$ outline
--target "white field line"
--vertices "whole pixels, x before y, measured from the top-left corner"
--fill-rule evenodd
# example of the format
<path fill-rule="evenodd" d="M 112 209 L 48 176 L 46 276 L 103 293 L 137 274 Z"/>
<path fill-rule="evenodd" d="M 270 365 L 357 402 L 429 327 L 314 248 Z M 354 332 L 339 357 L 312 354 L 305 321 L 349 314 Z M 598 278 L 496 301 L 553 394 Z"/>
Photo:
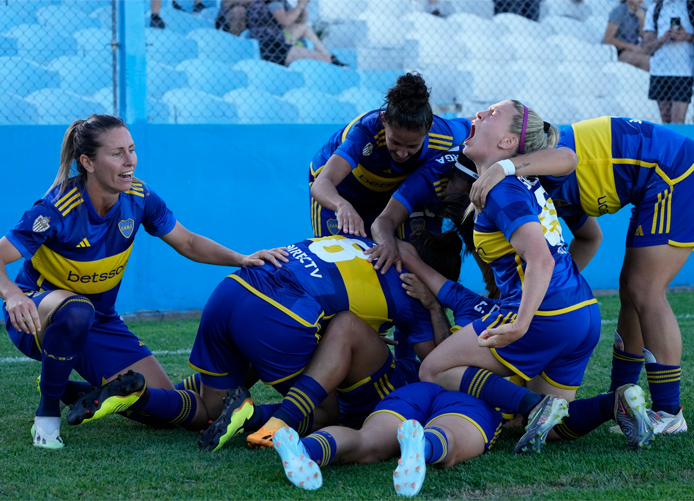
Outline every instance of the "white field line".
<path fill-rule="evenodd" d="M 177 350 L 155 350 L 151 353 L 156 356 L 163 355 L 183 355 L 181 354 L 189 355 L 192 351 L 189 349 L 181 349 Z M 7 357 L 5 358 L 0 358 L 0 364 L 9 363 L 34 362 L 35 360 L 25 357 Z"/>

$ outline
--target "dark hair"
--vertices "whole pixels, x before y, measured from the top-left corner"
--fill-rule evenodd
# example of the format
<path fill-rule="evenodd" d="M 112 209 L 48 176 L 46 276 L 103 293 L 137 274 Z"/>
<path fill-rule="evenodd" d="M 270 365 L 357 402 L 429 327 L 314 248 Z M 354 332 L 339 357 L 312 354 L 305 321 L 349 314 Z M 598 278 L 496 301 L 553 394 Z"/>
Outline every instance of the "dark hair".
<path fill-rule="evenodd" d="M 384 121 L 393 127 L 400 128 L 410 131 L 428 131 L 433 123 L 433 112 L 429 101 L 430 93 L 422 76 L 417 73 L 408 73 L 398 78 L 395 86 L 388 90 L 385 100 L 385 114 Z"/>
<path fill-rule="evenodd" d="M 457 282 L 459 278 L 462 261 L 461 256 L 462 246 L 462 242 L 455 231 L 448 231 L 441 234 L 435 234 L 430 231 L 425 229 L 421 229 L 412 234 L 410 241 L 417 251 L 423 261 L 449 280 Z"/>
<path fill-rule="evenodd" d="M 114 128 L 127 127 L 121 118 L 103 114 L 93 114 L 85 120 L 79 119 L 70 124 L 64 135 L 61 151 L 60 167 L 56 177 L 50 189 L 60 186 L 59 196 L 63 193 L 70 179 L 76 176 L 82 179 L 86 178 L 86 172 L 79 159 L 83 155 L 93 159 L 97 150 L 101 145 L 100 139 L 103 134 Z M 73 168 L 73 160 L 75 163 Z"/>

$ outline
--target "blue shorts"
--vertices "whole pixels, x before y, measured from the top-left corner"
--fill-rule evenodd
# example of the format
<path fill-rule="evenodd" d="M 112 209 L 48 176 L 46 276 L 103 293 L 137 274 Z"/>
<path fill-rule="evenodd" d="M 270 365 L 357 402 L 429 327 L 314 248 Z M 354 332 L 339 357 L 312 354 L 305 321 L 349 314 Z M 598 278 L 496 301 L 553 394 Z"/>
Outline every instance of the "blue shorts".
<path fill-rule="evenodd" d="M 642 199 L 634 205 L 626 238 L 626 247 L 645 247 L 669 244 L 678 247 L 694 248 L 694 225 L 691 212 L 694 205 L 694 171 L 677 183 L 672 188 L 661 178 L 653 176 L 654 181 L 645 190 Z"/>
<path fill-rule="evenodd" d="M 303 371 L 313 355 L 319 340 L 319 332 L 324 313 L 320 305 L 312 298 L 288 289 L 283 290 L 284 297 L 293 299 L 292 309 L 284 308 L 280 302 L 271 299 L 245 282 L 236 275 L 231 275 L 221 282 L 212 294 L 204 308 L 200 324 L 189 361 L 191 367 L 202 374 L 202 380 L 205 385 L 218 389 L 234 388 L 243 385 L 251 364 L 264 383 L 272 385 L 283 395 L 291 386 L 291 381 Z"/>
<path fill-rule="evenodd" d="M 78 358 L 74 370 L 93 386 L 100 386 L 113 376 L 120 373 L 127 367 L 153 354 L 136 335 L 131 332 L 119 316 L 105 317 L 97 314 L 96 319 L 92 325 L 84 349 Z M 3 309 L 8 335 L 15 346 L 27 357 L 37 360 L 42 360 L 41 351 L 37 338 L 30 334 L 15 330 L 10 321 L 4 304 Z M 27 293 L 37 307 L 50 291 Z"/>
<path fill-rule="evenodd" d="M 596 302 L 572 311 L 552 316 L 535 316 L 524 336 L 503 348 L 491 349 L 492 353 L 502 364 L 527 381 L 540 374 L 549 383 L 557 388 L 576 389 L 580 387 L 587 364 L 599 340 L 601 324 L 599 307 Z M 513 318 L 517 312 L 503 308 L 472 323 L 477 336 L 486 329 L 503 324 L 505 319 Z"/>
<path fill-rule="evenodd" d="M 361 427 L 364 421 L 382 400 L 398 388 L 407 385 L 405 376 L 396 363 L 394 358 L 390 352 L 388 358 L 381 368 L 369 377 L 347 388 L 337 388 L 337 395 L 340 408 L 340 420 L 343 425 L 355 428 Z"/>
<path fill-rule="evenodd" d="M 395 415 L 403 421 L 413 419 L 417 421 L 423 426 L 436 426 L 435 420 L 443 416 L 453 415 L 462 417 L 472 423 L 482 434 L 487 450 L 491 447 L 501 431 L 502 419 L 501 413 L 482 401 L 467 394 L 454 391 L 448 391 L 436 384 L 425 382 L 421 382 L 402 387 L 382 400 L 371 415 L 382 413 L 387 413 Z"/>
<path fill-rule="evenodd" d="M 421 229 L 426 229 L 436 234 L 441 234 L 443 219 L 428 211 L 424 212 L 415 212 L 410 215 L 409 219 L 395 229 L 397 238 L 408 242 L 412 233 Z M 322 237 L 345 233 L 338 231 L 336 213 L 320 205 L 315 199 L 311 198 L 311 219 L 314 237 Z M 355 204 L 355 208 L 364 222 L 364 227 L 368 237 L 371 237 L 371 226 L 375 220 L 382 212 L 385 206 L 373 207 L 361 207 Z"/>

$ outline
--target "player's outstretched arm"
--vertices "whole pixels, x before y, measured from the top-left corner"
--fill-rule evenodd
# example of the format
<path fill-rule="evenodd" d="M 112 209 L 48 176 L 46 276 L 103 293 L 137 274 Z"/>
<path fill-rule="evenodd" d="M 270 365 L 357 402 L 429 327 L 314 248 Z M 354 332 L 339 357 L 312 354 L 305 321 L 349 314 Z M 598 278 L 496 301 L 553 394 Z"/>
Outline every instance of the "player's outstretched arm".
<path fill-rule="evenodd" d="M 267 250 L 262 250 L 250 255 L 244 255 L 230 249 L 206 237 L 193 233 L 185 227 L 178 221 L 173 230 L 160 238 L 180 254 L 196 262 L 225 266 L 262 266 L 267 261 L 278 267 L 282 267 L 281 262 L 288 262 L 288 255 L 284 247 Z"/>
<path fill-rule="evenodd" d="M 575 152 L 568 148 L 547 148 L 530 153 L 516 156 L 509 160 L 515 168 L 515 176 L 546 176 L 562 177 L 570 174 L 577 168 L 578 158 Z M 488 193 L 507 175 L 501 163 L 495 163 L 483 172 L 473 184 L 470 193 L 470 199 L 480 213 L 484 209 Z"/>

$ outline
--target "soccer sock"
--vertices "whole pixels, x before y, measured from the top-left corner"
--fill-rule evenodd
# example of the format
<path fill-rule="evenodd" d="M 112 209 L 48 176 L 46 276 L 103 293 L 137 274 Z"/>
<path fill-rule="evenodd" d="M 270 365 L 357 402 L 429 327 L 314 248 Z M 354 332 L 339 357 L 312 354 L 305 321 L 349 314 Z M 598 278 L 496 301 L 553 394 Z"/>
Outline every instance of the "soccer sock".
<path fill-rule="evenodd" d="M 632 354 L 619 349 L 617 346 L 613 346 L 613 352 L 610 391 L 613 391 L 626 384 L 637 384 L 644 361 L 644 356 Z"/>
<path fill-rule="evenodd" d="M 664 411 L 674 415 L 678 414 L 680 407 L 680 389 L 681 369 L 680 365 L 674 366 L 658 364 L 659 363 L 646 363 L 646 371 L 652 402 L 652 411 Z"/>
<path fill-rule="evenodd" d="M 94 307 L 88 299 L 82 296 L 71 296 L 60 303 L 48 317 L 48 326 L 45 330 L 42 345 L 42 364 L 40 388 L 41 392 L 41 399 L 36 412 L 36 416 L 60 416 L 60 399 L 63 395 L 70 375 L 86 343 L 94 318 Z"/>
<path fill-rule="evenodd" d="M 557 425 L 552 429 L 562 438 L 568 440 L 573 440 L 586 435 L 607 421 L 613 419 L 615 392 L 610 392 L 587 399 L 575 400 L 569 403 L 569 414 Z"/>
<path fill-rule="evenodd" d="M 144 394 L 127 410 L 137 411 L 141 411 L 148 414 L 152 417 L 168 424 L 183 425 L 188 423 L 194 418 L 197 408 L 196 393 L 190 390 L 171 390 L 165 389 L 147 388 Z"/>
<path fill-rule="evenodd" d="M 300 422 L 296 430 L 301 438 L 307 435 L 311 432 L 313 428 L 314 418 L 314 412 L 311 412 Z"/>
<path fill-rule="evenodd" d="M 279 409 L 274 413 L 273 417 L 280 419 L 293 429 L 298 429 L 299 423 L 312 413 L 313 409 L 327 397 L 327 393 L 323 387 L 314 379 L 309 374 L 302 374 L 293 386 L 288 391 Z"/>
<path fill-rule="evenodd" d="M 301 440 L 308 452 L 311 459 L 318 464 L 319 468 L 330 464 L 334 459 L 337 447 L 334 437 L 325 431 L 318 431 Z"/>
<path fill-rule="evenodd" d="M 84 381 L 80 381 L 68 380 L 66 384 L 65 389 L 61 398 L 61 401 L 65 404 L 69 405 L 75 402 L 79 397 L 82 394 L 89 392 L 93 387 L 90 383 Z"/>
<path fill-rule="evenodd" d="M 425 448 L 425 462 L 428 464 L 435 464 L 444 460 L 448 454 L 448 439 L 445 432 L 440 428 L 432 426 L 428 426 L 424 428 Z"/>
<path fill-rule="evenodd" d="M 248 432 L 253 432 L 259 430 L 262 426 L 281 406 L 281 404 L 263 404 L 261 405 L 254 405 L 254 413 L 244 426 L 244 430 Z"/>
<path fill-rule="evenodd" d="M 512 383 L 488 370 L 475 367 L 468 367 L 461 380 L 460 391 L 480 399 L 495 408 L 497 407 L 527 416 L 534 406 L 541 401 L 543 397 L 525 388 Z"/>
<path fill-rule="evenodd" d="M 190 390 L 195 392 L 199 394 L 201 386 L 201 373 L 196 373 L 187 377 L 182 381 L 174 385 L 176 390 Z"/>

